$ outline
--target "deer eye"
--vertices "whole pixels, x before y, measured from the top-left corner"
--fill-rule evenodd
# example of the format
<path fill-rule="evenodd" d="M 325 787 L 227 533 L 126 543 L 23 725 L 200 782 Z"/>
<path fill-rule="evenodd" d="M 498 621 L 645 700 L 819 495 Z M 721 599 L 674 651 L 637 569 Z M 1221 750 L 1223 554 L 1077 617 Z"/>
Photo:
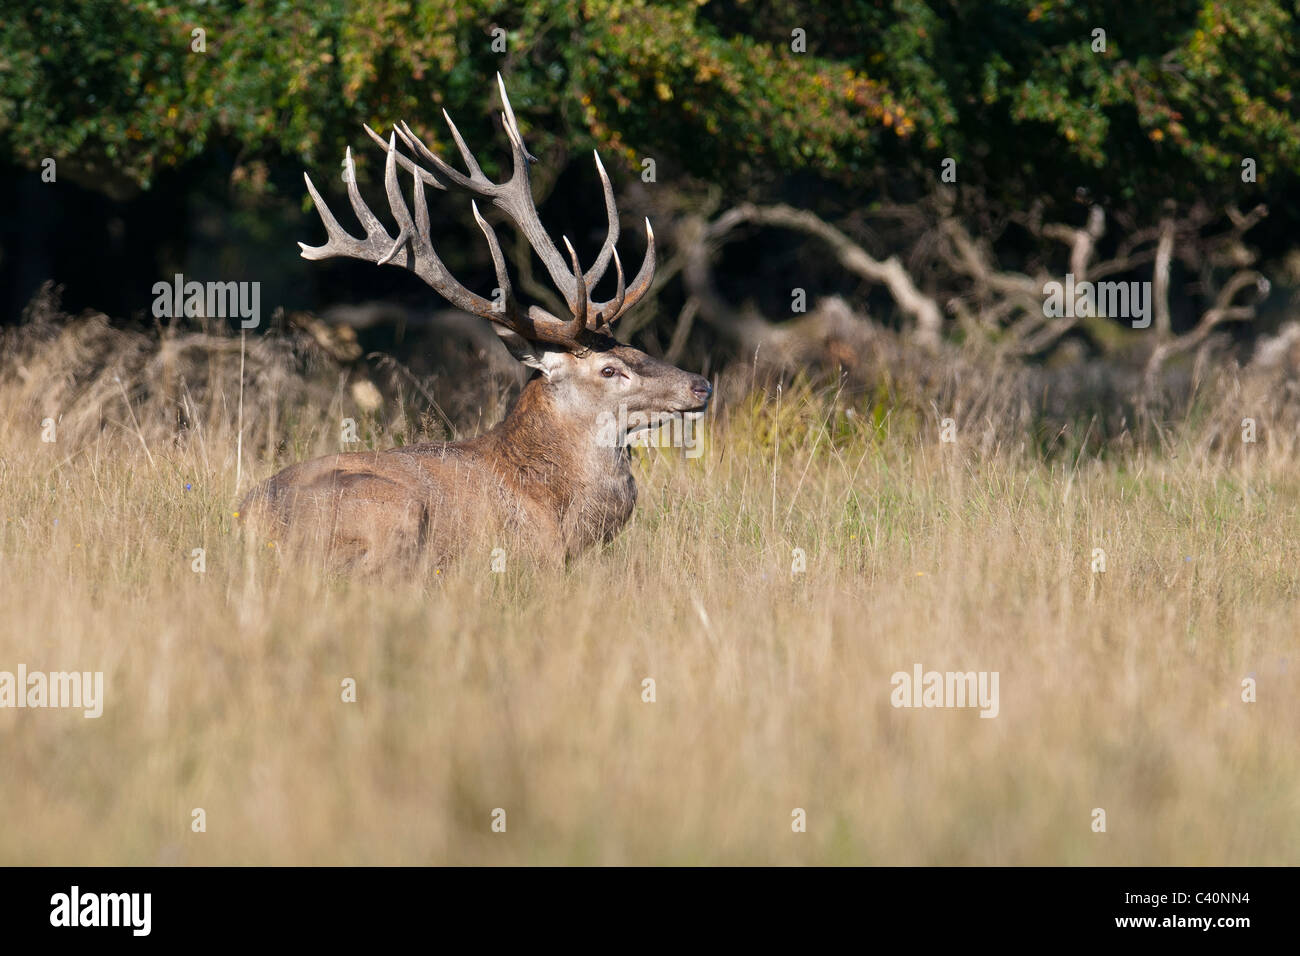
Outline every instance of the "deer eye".
<path fill-rule="evenodd" d="M 606 378 L 612 378 L 617 372 L 616 368 L 611 365 L 606 365 L 601 371 L 601 375 Z"/>

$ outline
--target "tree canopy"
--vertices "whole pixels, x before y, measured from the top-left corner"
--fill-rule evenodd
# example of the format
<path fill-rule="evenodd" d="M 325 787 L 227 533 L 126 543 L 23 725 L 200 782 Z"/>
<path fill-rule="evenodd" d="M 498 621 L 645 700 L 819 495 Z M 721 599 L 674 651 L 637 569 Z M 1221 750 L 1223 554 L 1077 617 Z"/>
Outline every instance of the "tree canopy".
<path fill-rule="evenodd" d="M 643 0 L 572 0 L 526 5 L 481 0 L 332 0 L 310 5 L 278 0 L 181 4 L 144 0 L 93 0 L 54 4 L 18 0 L 0 23 L 0 139 L 21 164 L 31 167 L 53 156 L 73 179 L 111 194 L 126 195 L 221 143 L 236 152 L 235 180 L 255 192 L 271 187 L 263 164 L 289 158 L 308 168 L 336 162 L 364 121 L 378 129 L 404 117 L 444 149 L 452 144 L 437 112 L 444 106 L 463 123 L 496 105 L 486 80 L 502 70 L 533 150 L 576 152 L 595 146 L 636 166 L 644 157 L 703 180 L 758 190 L 788 174 L 806 171 L 847 185 L 935 176 L 944 158 L 954 159 L 963 179 L 1005 196 L 1071 195 L 1080 187 L 1139 208 L 1169 197 L 1230 198 L 1240 193 L 1242 159 L 1254 159 L 1261 191 L 1281 197 L 1292 191 L 1300 164 L 1300 121 L 1296 109 L 1296 12 L 1287 0 L 1174 0 L 1141 8 L 1106 0 L 847 0 L 813 4 L 789 0 L 648 3 Z"/>

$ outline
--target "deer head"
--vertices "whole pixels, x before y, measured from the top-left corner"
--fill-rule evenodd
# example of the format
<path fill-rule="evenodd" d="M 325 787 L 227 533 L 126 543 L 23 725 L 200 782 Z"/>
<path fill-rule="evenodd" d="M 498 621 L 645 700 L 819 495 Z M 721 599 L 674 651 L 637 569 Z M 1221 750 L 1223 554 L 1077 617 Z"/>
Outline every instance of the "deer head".
<path fill-rule="evenodd" d="M 343 230 L 307 176 L 305 181 L 329 235 L 326 245 L 315 247 L 300 243 L 303 257 L 312 260 L 347 257 L 410 269 L 457 308 L 488 320 L 515 358 L 534 369 L 554 411 L 572 423 L 595 422 L 610 415 L 635 423 L 659 415 L 704 410 L 712 390 L 708 382 L 614 339 L 613 324 L 645 296 L 651 286 L 656 263 L 653 230 L 646 219 L 647 250 L 639 270 L 628 287 L 617 249 L 619 221 L 612 185 L 597 153 L 595 161 L 603 187 L 608 233 L 593 265 L 584 273 L 568 237 L 562 238 L 567 256 L 562 255 L 541 224 L 530 187 L 530 165 L 538 160 L 525 147 L 503 81 L 498 73 L 503 124 L 512 146 L 513 170 L 509 180 L 496 184 L 486 177 L 447 112 L 442 112 L 468 172 L 462 174 L 430 150 L 404 121 L 393 128 L 387 140 L 365 125 L 366 134 L 387 152 L 384 177 L 387 199 L 399 231 L 393 237 L 365 204 L 356 184 L 350 147 L 345 155 L 347 191 L 351 205 L 366 234 L 362 240 Z M 453 189 L 471 196 L 474 216 L 487 241 L 499 285 L 493 299 L 484 298 L 465 288 L 450 275 L 432 246 L 425 185 L 441 190 Z M 479 211 L 478 201 L 489 201 L 517 227 L 541 260 L 568 308 L 568 316 L 559 317 L 535 304 L 523 307 L 515 298 L 497 236 Z M 594 301 L 589 294 L 613 262 L 616 276 L 616 294 L 608 301 Z M 414 216 L 399 187 L 398 166 L 412 176 Z M 399 152 L 399 140 L 412 157 Z M 432 168 L 423 168 L 413 156 Z"/>

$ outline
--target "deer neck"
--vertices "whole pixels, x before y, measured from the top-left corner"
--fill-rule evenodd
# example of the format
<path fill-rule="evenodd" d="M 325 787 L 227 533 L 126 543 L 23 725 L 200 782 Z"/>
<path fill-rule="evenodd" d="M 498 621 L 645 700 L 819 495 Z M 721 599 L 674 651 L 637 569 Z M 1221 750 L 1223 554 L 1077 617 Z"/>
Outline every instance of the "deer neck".
<path fill-rule="evenodd" d="M 607 427 L 602 431 L 596 413 L 567 406 L 539 376 L 528 383 L 507 418 L 491 432 L 505 481 L 514 486 L 517 493 L 551 511 L 565 530 L 571 551 L 611 537 L 629 518 L 637 495 L 627 449 L 610 441 Z"/>

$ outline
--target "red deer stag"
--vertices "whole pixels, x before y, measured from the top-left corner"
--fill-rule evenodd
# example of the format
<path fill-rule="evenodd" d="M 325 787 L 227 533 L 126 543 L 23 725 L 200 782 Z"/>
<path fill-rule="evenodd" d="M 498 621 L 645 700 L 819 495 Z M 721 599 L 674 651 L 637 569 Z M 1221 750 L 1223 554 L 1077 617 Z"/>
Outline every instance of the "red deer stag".
<path fill-rule="evenodd" d="M 536 370 L 505 420 L 481 436 L 463 441 L 412 445 L 385 451 L 337 454 L 290 466 L 252 489 L 239 511 L 265 537 L 321 547 L 335 564 L 372 571 L 418 555 L 439 564 L 465 551 L 474 532 L 509 533 L 535 551 L 560 562 L 613 537 L 631 517 L 637 493 L 625 434 L 611 433 L 610 423 L 645 422 L 705 409 L 712 390 L 708 381 L 615 340 L 611 326 L 649 291 L 655 267 L 653 232 L 646 220 L 647 251 L 642 265 L 629 287 L 615 246 L 620 228 L 612 185 L 597 155 L 609 230 L 593 266 L 584 273 L 566 237 L 567 263 L 541 224 L 531 191 L 529 165 L 537 160 L 527 150 L 499 74 L 504 126 L 513 152 L 513 174 L 500 184 L 487 179 L 445 110 L 443 114 L 469 174 L 461 173 L 429 150 L 404 122 L 394 128 L 387 142 L 366 125 L 367 134 L 386 151 L 384 189 L 399 231 L 394 238 L 366 205 L 355 182 L 350 148 L 345 157 L 348 196 L 366 237 L 356 239 L 340 226 L 307 175 L 306 184 L 329 236 L 323 247 L 300 246 L 307 260 L 347 257 L 410 269 L 457 308 L 488 320 L 514 357 Z M 497 237 L 472 200 L 473 214 L 487 241 L 498 283 L 494 299 L 482 298 L 454 280 L 433 248 L 424 186 L 444 190 L 450 187 L 496 205 L 522 234 L 544 264 L 571 314 L 562 319 L 533 304 L 524 309 L 515 300 Z M 617 282 L 613 300 L 594 302 L 589 293 L 613 261 Z M 412 176 L 414 217 L 399 188 L 398 165 Z M 431 167 L 426 169 L 399 151 L 398 142 Z"/>

